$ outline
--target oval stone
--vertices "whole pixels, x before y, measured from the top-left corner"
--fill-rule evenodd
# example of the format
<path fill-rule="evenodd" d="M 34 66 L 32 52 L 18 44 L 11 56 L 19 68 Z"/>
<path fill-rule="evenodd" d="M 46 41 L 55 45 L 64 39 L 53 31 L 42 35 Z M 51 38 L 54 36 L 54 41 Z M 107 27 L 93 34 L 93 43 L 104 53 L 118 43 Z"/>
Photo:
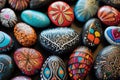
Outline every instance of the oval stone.
<path fill-rule="evenodd" d="M 59 26 L 66 27 L 71 25 L 74 19 L 74 14 L 72 8 L 66 3 L 62 1 L 57 1 L 55 2 L 54 2 L 49 6 L 48 11 L 48 15 L 52 22 L 57 26 Z"/>
<path fill-rule="evenodd" d="M 4 54 L 0 54 L 0 80 L 9 80 L 8 77 L 9 79 L 11 75 L 12 77 L 11 73 L 12 74 L 14 68 L 13 67 L 13 62 L 10 56 Z"/>
<path fill-rule="evenodd" d="M 5 6 L 6 2 L 6 0 L 0 0 L 0 9 L 1 9 Z"/>
<path fill-rule="evenodd" d="M 85 24 L 83 30 L 82 36 L 84 45 L 92 47 L 99 45 L 100 43 L 101 38 L 102 34 L 102 28 L 101 24 L 99 20 L 95 18 L 88 20 Z"/>
<path fill-rule="evenodd" d="M 14 56 L 14 60 L 18 67 L 24 74 L 29 75 L 33 75 L 37 73 L 39 69 L 40 70 L 41 69 L 43 61 L 43 57 L 41 53 L 34 49 L 30 48 L 19 48 L 19 49 L 15 51 Z"/>
<path fill-rule="evenodd" d="M 18 76 L 16 77 L 15 77 L 12 79 L 10 80 L 33 80 L 31 78 L 24 76 Z"/>
<path fill-rule="evenodd" d="M 22 12 L 21 17 L 23 21 L 32 26 L 38 28 L 43 28 L 49 26 L 50 22 L 49 17 L 48 19 L 47 15 L 44 14 L 44 13 L 32 10 L 26 10 Z"/>
<path fill-rule="evenodd" d="M 95 64 L 94 66 L 96 75 L 99 80 L 119 80 L 120 78 L 120 46 L 115 46 L 111 45 L 109 46 L 108 46 L 101 50 L 98 55 L 96 59 Z"/>
<path fill-rule="evenodd" d="M 17 22 L 17 17 L 15 13 L 12 9 L 8 8 L 5 8 L 1 10 L 0 15 L 0 22 L 1 22 L 3 26 L 8 27 L 14 27 L 14 26 Z"/>
<path fill-rule="evenodd" d="M 79 44 L 80 43 L 80 39 L 78 33 L 73 30 L 74 29 L 68 28 L 53 28 L 55 29 L 50 29 L 42 31 L 40 35 L 39 34 L 39 39 L 41 44 L 44 48 L 52 53 L 57 54 L 57 55 L 70 52 L 76 48 Z"/>
<path fill-rule="evenodd" d="M 12 8 L 18 11 L 20 11 L 26 9 L 29 5 L 30 0 L 8 0 L 8 2 Z"/>
<path fill-rule="evenodd" d="M 88 47 L 80 46 L 82 47 L 78 47 L 78 48 L 74 50 L 74 52 L 70 55 L 68 63 L 68 69 L 69 75 L 71 79 L 72 80 L 84 80 L 84 79 L 89 72 L 92 66 L 93 62 L 93 57 L 91 52 L 92 51 L 87 48 Z"/>
<path fill-rule="evenodd" d="M 43 65 L 43 66 L 41 70 L 41 76 L 40 74 L 41 80 L 67 80 L 67 74 L 66 67 L 64 61 L 60 58 L 56 56 L 51 56 L 48 58 L 47 59 Z"/>
<path fill-rule="evenodd" d="M 109 6 L 103 6 L 99 9 L 98 13 L 98 17 L 104 24 L 112 26 L 117 25 L 119 24 L 120 20 L 120 14 L 118 10 L 113 7 Z"/>
<path fill-rule="evenodd" d="M 12 39 L 7 33 L 0 31 L 0 53 L 3 52 L 5 52 L 11 50 L 14 44 L 14 41 Z"/>
<path fill-rule="evenodd" d="M 75 6 L 74 11 L 76 19 L 81 22 L 85 22 L 86 21 L 92 17 L 96 14 L 99 7 L 98 4 L 98 0 L 78 0 L 77 4 Z"/>
<path fill-rule="evenodd" d="M 34 45 L 35 44 L 37 39 L 37 35 L 34 29 L 28 25 L 24 23 L 19 23 L 15 25 L 14 30 L 14 34 L 19 43 L 23 46 L 29 46 L 27 47 Z"/>
<path fill-rule="evenodd" d="M 107 41 L 111 44 L 120 46 L 120 27 L 118 26 L 109 26 L 109 27 L 105 29 L 104 35 Z"/>

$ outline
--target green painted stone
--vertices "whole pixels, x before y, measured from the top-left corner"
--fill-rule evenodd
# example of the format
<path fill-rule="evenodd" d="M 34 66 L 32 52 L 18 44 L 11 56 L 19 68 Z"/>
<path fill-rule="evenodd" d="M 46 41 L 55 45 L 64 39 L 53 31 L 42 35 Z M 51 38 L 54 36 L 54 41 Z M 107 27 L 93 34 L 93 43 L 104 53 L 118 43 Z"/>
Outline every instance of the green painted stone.
<path fill-rule="evenodd" d="M 21 15 L 21 19 L 28 24 L 34 27 L 39 28 L 43 28 L 49 26 L 50 22 L 49 17 L 48 19 L 47 15 L 44 14 L 44 13 L 32 10 L 24 10 Z"/>

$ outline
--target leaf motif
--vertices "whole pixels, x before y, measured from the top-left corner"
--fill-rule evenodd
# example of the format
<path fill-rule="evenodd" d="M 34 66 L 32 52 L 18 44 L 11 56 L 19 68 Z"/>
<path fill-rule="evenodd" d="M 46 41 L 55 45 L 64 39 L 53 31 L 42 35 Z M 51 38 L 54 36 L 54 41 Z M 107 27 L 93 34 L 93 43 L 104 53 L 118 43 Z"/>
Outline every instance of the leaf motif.
<path fill-rule="evenodd" d="M 70 11 L 66 11 L 67 12 L 63 12 L 65 13 L 63 14 L 70 15 L 74 13 Z"/>
<path fill-rule="evenodd" d="M 53 15 L 57 13 L 59 11 L 51 11 L 48 13 Z"/>
<path fill-rule="evenodd" d="M 64 21 L 62 14 L 60 14 L 58 21 L 59 24 L 62 25 Z"/>
<path fill-rule="evenodd" d="M 52 19 L 55 20 L 58 18 L 59 14 L 57 14 L 53 16 Z"/>
<path fill-rule="evenodd" d="M 65 15 L 64 13 L 64 15 L 67 21 L 72 21 L 72 19 L 69 15 Z"/>

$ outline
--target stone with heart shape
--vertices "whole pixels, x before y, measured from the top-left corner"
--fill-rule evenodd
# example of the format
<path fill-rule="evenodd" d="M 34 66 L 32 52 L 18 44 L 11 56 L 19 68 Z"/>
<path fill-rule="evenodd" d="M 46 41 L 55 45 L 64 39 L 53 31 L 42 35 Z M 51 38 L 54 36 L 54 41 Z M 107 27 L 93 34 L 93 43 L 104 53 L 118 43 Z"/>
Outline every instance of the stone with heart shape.
<path fill-rule="evenodd" d="M 116 45 L 120 45 L 120 27 L 118 26 L 111 26 L 107 28 L 106 29 L 104 33 L 104 35 L 107 41 L 111 44 Z"/>
<path fill-rule="evenodd" d="M 39 39 L 41 44 L 44 48 L 52 53 L 57 54 L 61 54 L 70 52 L 75 49 L 80 42 L 79 35 L 77 32 L 70 28 L 53 28 L 55 29 L 50 29 L 42 31 L 40 35 L 39 34 Z"/>

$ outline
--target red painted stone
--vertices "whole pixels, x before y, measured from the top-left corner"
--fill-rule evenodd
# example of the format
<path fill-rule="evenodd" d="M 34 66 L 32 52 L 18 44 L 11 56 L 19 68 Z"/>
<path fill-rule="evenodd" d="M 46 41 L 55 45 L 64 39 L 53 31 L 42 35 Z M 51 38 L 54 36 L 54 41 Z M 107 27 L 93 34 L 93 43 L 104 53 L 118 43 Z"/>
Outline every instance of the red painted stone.
<path fill-rule="evenodd" d="M 98 12 L 98 16 L 99 18 L 104 24 L 112 26 L 113 25 L 118 25 L 120 22 L 120 14 L 118 10 L 113 7 L 109 6 L 104 6 L 100 8 Z"/>
<path fill-rule="evenodd" d="M 49 6 L 48 11 L 48 15 L 51 21 L 57 26 L 67 27 L 67 26 L 71 25 L 74 19 L 74 15 L 73 10 L 67 3 L 61 1 L 57 1 L 53 3 Z"/>
<path fill-rule="evenodd" d="M 38 73 L 38 69 L 39 71 L 41 67 L 43 62 L 43 55 L 42 57 L 41 53 L 34 49 L 28 48 L 22 48 L 18 49 L 16 52 L 15 50 L 14 57 L 15 62 L 19 68 L 24 74 L 29 75 L 34 75 L 37 71 Z"/>

